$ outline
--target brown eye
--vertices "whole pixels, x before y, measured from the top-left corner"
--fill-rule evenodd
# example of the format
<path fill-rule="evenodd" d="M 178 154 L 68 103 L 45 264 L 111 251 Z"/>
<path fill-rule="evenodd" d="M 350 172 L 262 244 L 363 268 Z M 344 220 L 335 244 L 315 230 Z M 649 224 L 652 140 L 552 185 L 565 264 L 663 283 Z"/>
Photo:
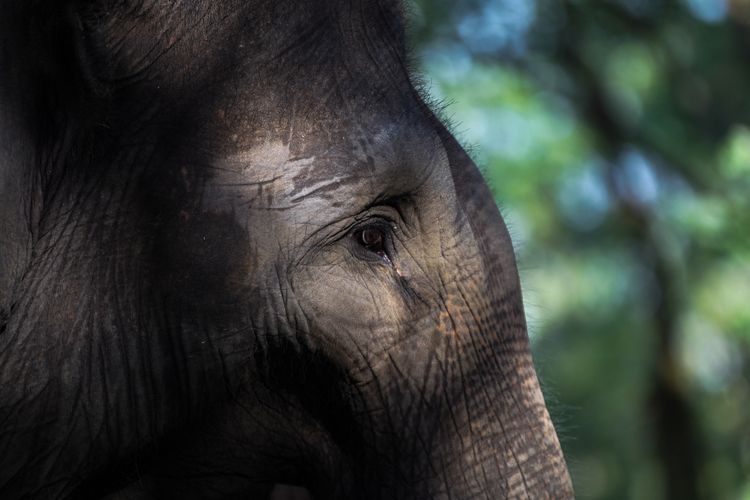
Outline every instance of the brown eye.
<path fill-rule="evenodd" d="M 376 254 L 382 257 L 386 257 L 386 236 L 383 230 L 377 227 L 366 227 L 359 230 L 355 235 L 356 241 L 367 250 Z"/>
<path fill-rule="evenodd" d="M 362 229 L 360 238 L 363 245 L 367 247 L 373 247 L 382 245 L 384 238 L 384 236 L 381 230 L 372 228 L 367 228 L 363 230 Z"/>

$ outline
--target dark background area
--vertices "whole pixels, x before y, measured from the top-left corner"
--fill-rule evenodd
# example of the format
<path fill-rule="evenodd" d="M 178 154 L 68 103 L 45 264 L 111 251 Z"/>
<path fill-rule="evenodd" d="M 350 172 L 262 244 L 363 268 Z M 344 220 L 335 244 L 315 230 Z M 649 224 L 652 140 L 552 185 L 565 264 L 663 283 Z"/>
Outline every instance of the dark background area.
<path fill-rule="evenodd" d="M 455 131 L 483 169 L 515 239 L 535 358 L 579 498 L 657 500 L 750 499 L 750 0 L 418 0 L 411 3 L 411 34 L 415 63 L 424 76 L 426 91 L 442 106 Z"/>

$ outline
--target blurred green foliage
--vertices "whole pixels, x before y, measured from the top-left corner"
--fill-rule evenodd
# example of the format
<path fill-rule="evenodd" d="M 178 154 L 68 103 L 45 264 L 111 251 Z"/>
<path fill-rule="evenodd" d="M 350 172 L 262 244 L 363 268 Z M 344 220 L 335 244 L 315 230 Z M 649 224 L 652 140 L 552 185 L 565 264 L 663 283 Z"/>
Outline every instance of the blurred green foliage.
<path fill-rule="evenodd" d="M 534 353 L 579 498 L 616 499 L 750 499 L 750 0 L 417 0 L 411 3 L 412 41 L 426 89 L 443 112 L 484 171 L 514 237 L 519 260 Z"/>

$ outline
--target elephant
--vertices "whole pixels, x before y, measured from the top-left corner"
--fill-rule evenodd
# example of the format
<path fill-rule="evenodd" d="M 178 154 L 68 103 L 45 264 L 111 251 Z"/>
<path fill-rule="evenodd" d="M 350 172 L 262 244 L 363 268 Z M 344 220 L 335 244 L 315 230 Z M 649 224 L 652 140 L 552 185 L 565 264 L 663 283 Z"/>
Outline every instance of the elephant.
<path fill-rule="evenodd" d="M 6 499 L 108 498 L 265 499 L 283 485 L 297 485 L 315 499 L 573 498 L 571 480 L 532 362 L 515 257 L 508 231 L 479 170 L 438 116 L 411 69 L 405 28 L 405 6 L 398 0 L 6 0 L 0 27 L 0 497 Z"/>

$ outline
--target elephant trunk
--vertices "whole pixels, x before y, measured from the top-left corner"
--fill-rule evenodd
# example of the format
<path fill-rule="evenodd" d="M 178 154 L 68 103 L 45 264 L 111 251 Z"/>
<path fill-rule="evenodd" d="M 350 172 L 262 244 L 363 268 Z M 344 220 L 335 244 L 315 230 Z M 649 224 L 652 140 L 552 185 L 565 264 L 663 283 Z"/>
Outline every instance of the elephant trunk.
<path fill-rule="evenodd" d="M 456 349 L 469 351 L 457 356 L 461 360 L 452 377 L 453 389 L 446 393 L 440 435 L 433 454 L 443 465 L 443 489 L 436 492 L 452 498 L 573 498 L 572 489 L 558 440 L 546 408 L 532 364 L 524 331 L 516 337 L 505 335 L 503 342 L 493 345 L 482 341 L 488 337 L 478 329 L 471 332 L 462 332 L 469 338 L 467 346 Z"/>
<path fill-rule="evenodd" d="M 380 394 L 382 405 L 371 404 L 363 418 L 368 452 L 354 458 L 362 468 L 355 474 L 347 492 L 322 497 L 349 498 L 458 498 L 500 499 L 505 498 L 573 498 L 572 488 L 558 440 L 546 408 L 533 367 L 524 330 L 518 329 L 516 334 L 506 334 L 494 345 L 480 326 L 468 331 L 469 324 L 456 315 L 446 313 L 446 318 L 454 326 L 437 329 L 435 339 L 443 345 L 421 371 L 422 378 L 401 359 L 392 357 L 386 374 L 378 374 L 377 379 L 391 381 L 387 383 L 374 383 L 367 389 Z M 522 326 L 522 321 L 495 314 L 497 325 Z M 493 322 L 485 318 L 486 327 Z"/>
<path fill-rule="evenodd" d="M 400 436 L 401 441 L 384 450 L 384 455 L 397 457 L 398 472 L 408 485 L 401 489 L 397 479 L 392 487 L 398 491 L 392 498 L 573 498 L 572 488 L 558 440 L 547 410 L 532 363 L 519 295 L 499 302 L 495 301 L 490 314 L 482 316 L 462 307 L 460 299 L 445 309 L 432 341 L 441 345 L 435 350 L 436 356 L 426 363 L 422 381 L 394 358 L 390 380 L 399 380 L 398 388 L 393 389 L 388 419 L 397 429 L 388 429 L 388 435 Z M 474 300 L 459 280 L 449 295 Z"/>

